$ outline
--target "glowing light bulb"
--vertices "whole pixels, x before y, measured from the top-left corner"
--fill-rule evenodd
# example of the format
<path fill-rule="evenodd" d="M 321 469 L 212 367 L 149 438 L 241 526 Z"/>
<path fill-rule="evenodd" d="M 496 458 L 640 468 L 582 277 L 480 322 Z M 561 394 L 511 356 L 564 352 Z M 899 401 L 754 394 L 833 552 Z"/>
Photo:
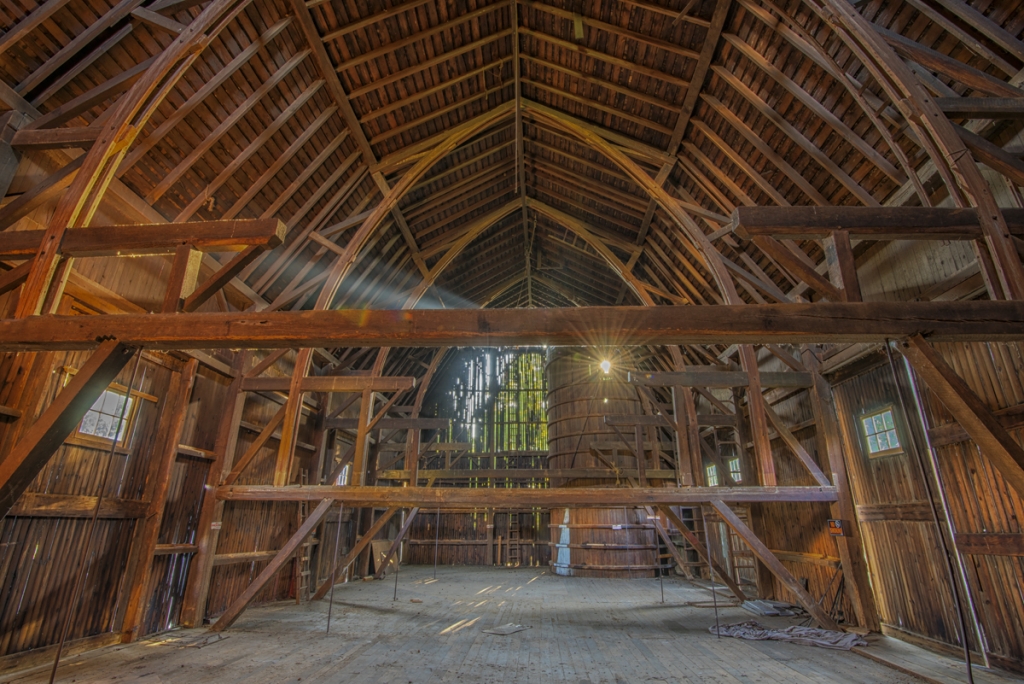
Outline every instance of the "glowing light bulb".
<path fill-rule="evenodd" d="M 611 362 L 608 360 L 603 360 L 599 365 L 602 371 L 606 374 L 610 373 L 611 366 Z"/>

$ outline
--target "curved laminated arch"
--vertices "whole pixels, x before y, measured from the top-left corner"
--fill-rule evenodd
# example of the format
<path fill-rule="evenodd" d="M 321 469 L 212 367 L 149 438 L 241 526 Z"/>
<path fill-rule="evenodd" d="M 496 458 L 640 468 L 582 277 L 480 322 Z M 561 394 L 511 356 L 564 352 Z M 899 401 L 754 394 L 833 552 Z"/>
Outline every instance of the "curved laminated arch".
<path fill-rule="evenodd" d="M 213 0 L 173 41 L 144 73 L 143 77 L 113 106 L 114 110 L 97 139 L 86 154 L 79 169 L 67 191 L 62 195 L 48 224 L 19 299 L 15 318 L 39 314 L 60 256 L 60 247 L 66 230 L 70 227 L 81 227 L 89 224 L 127 151 L 166 96 L 192 65 L 212 39 L 232 21 L 253 0 Z"/>
<path fill-rule="evenodd" d="M 656 180 L 647 175 L 635 162 L 615 146 L 593 131 L 581 125 L 570 117 L 558 115 L 546 108 L 534 107 L 529 100 L 523 100 L 523 107 L 530 110 L 536 117 L 544 119 L 577 138 L 604 156 L 628 175 L 634 183 L 645 190 L 652 199 L 667 212 L 696 248 L 704 266 L 709 270 L 726 302 L 730 304 L 743 303 L 728 272 L 717 251 L 697 224 Z"/>
<path fill-rule="evenodd" d="M 805 0 L 805 4 L 820 16 L 868 70 L 917 135 L 924 149 L 940 174 L 955 204 L 960 207 L 975 206 L 997 281 L 987 283 L 992 298 L 1024 299 L 1024 270 L 1004 219 L 987 182 L 982 175 L 974 158 L 946 115 L 937 105 L 919 80 L 868 20 L 844 0 Z M 984 258 L 978 255 L 985 274 Z"/>

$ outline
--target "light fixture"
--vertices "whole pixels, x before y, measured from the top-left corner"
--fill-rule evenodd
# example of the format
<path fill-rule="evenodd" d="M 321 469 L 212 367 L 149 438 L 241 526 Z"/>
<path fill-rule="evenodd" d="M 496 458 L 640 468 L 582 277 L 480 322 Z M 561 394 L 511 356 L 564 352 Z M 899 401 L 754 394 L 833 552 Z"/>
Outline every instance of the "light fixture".
<path fill-rule="evenodd" d="M 611 363 L 608 359 L 601 361 L 599 365 L 602 371 L 606 374 L 610 374 Z"/>

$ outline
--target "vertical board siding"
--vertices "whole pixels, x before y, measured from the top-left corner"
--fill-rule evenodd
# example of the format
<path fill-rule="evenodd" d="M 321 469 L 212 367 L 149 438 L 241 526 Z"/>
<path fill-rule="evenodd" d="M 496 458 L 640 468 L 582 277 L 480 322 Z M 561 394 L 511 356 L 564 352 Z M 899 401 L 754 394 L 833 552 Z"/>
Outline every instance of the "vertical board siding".
<path fill-rule="evenodd" d="M 944 492 L 955 532 L 959 534 L 972 533 L 1023 534 L 1024 503 L 973 441 L 964 436 L 959 442 L 938 445 L 935 450 Z M 1024 557 L 971 554 L 961 556 L 990 659 L 1002 666 L 1024 671 Z M 993 411 L 1024 405 L 1024 346 L 1019 343 L 948 343 L 934 345 L 943 357 Z M 920 380 L 917 384 L 924 415 L 930 430 L 956 423 L 948 411 Z M 1024 438 L 1024 428 L 1018 427 L 1009 431 L 1020 444 Z"/>
<path fill-rule="evenodd" d="M 924 444 L 917 415 L 904 415 L 890 367 L 882 360 L 878 365 L 834 386 L 833 391 L 845 447 L 853 497 L 859 510 L 871 506 L 916 504 L 918 510 L 927 510 L 927 495 L 908 431 L 913 429 L 917 446 Z M 955 605 L 937 530 L 929 514 L 922 519 L 899 520 L 891 513 L 866 519 L 859 513 L 872 586 L 883 625 L 928 640 L 948 645 L 960 645 Z M 880 458 L 868 458 L 866 446 L 861 435 L 860 416 L 891 405 L 904 453 Z"/>
<path fill-rule="evenodd" d="M 838 558 L 837 542 L 828 534 L 828 519 L 832 517 L 829 505 L 824 503 L 774 503 L 760 506 L 760 515 L 762 540 L 770 549 L 820 555 L 829 558 Z M 815 563 L 780 559 L 795 577 L 807 580 L 809 592 L 816 598 L 825 595 L 823 606 L 832 607 L 839 585 L 838 569 Z M 779 486 L 813 486 L 818 484 L 781 438 L 777 437 L 770 442 Z M 773 409 L 787 425 L 793 426 L 810 422 L 814 416 L 809 392 L 801 391 L 773 405 Z M 814 458 L 823 472 L 830 473 L 827 455 L 819 452 L 814 424 L 793 432 L 802 445 Z M 773 575 L 772 596 L 796 604 L 798 599 Z M 845 616 L 853 616 L 853 607 L 842 592 L 839 609 Z M 737 540 L 745 556 L 753 557 L 741 540 Z M 745 564 L 752 565 L 752 559 Z"/>
<path fill-rule="evenodd" d="M 56 644 L 77 577 L 78 561 L 90 522 L 89 517 L 38 517 L 10 514 L 0 524 L 0 656 Z M 89 553 L 89 568 L 69 640 L 119 630 L 116 618 L 125 578 L 124 574 L 136 524 L 136 519 L 99 519 Z M 137 412 L 127 447 L 116 449 L 103 497 L 140 501 L 150 460 L 158 450 L 154 439 L 172 371 L 157 358 L 147 356 L 142 362 L 133 388 L 158 398 L 158 403 L 137 398 Z M 72 436 L 61 446 L 29 486 L 28 493 L 95 496 L 100 492 L 104 469 L 110 456 L 110 446 Z M 39 407 L 40 411 L 55 398 L 65 375 L 59 369 L 80 367 L 88 357 L 87 353 L 53 354 L 53 367 Z M 133 367 L 130 363 L 117 378 L 116 382 L 127 387 Z"/>

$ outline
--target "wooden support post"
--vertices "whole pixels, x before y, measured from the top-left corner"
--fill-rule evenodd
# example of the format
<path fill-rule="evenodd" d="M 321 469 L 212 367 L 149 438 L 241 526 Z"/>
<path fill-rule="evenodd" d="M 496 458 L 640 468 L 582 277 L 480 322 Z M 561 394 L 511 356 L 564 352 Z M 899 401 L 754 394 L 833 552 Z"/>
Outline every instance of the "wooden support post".
<path fill-rule="evenodd" d="M 1019 496 L 1024 497 L 1024 451 L 1007 431 L 983 401 L 922 336 L 915 335 L 899 343 L 899 348 L 917 374 L 953 415 L 961 426 Z"/>
<path fill-rule="evenodd" d="M 86 413 L 132 357 L 136 350 L 115 340 L 105 340 L 36 421 L 23 432 L 20 440 L 0 463 L 0 518 L 5 515 L 49 460 L 55 451 L 76 428 Z"/>
<path fill-rule="evenodd" d="M 643 428 L 640 424 L 634 425 L 635 453 L 637 460 L 638 479 L 641 487 L 648 487 L 648 482 L 646 472 L 646 454 L 644 448 L 644 441 Z"/>
<path fill-rule="evenodd" d="M 228 608 L 211 627 L 212 632 L 221 632 L 231 626 L 252 600 L 289 560 L 294 553 L 316 527 L 331 508 L 333 502 L 329 499 L 323 499 L 309 516 L 283 546 L 260 574 L 239 597 L 235 599 Z"/>
<path fill-rule="evenodd" d="M 799 602 L 822 628 L 841 632 L 840 628 L 771 551 L 742 521 L 729 507 L 726 503 L 714 500 L 710 502 L 722 519 L 736 534 L 741 537 L 758 559 L 768 567 L 771 571 L 796 597 Z"/>
<path fill-rule="evenodd" d="M 195 289 L 203 255 L 190 244 L 185 244 L 178 247 L 173 259 L 162 309 L 162 313 L 174 313 L 179 310 L 183 302 Z"/>
<path fill-rule="evenodd" d="M 273 484 L 278 487 L 290 485 L 292 463 L 299 425 L 302 415 L 302 386 L 306 371 L 310 365 L 312 350 L 307 347 L 299 351 L 296 357 L 295 369 L 290 380 L 290 387 L 285 407 L 281 437 L 279 442 L 277 458 L 275 465 Z"/>
<path fill-rule="evenodd" d="M 720 580 L 727 586 L 740 602 L 746 601 L 747 597 L 739 586 L 726 570 L 721 567 L 716 560 L 708 556 L 705 546 L 699 539 L 672 510 L 670 506 L 665 505 L 657 507 L 680 532 L 702 560 L 709 565 L 710 571 L 718 575 Z"/>
<path fill-rule="evenodd" d="M 490 566 L 494 566 L 494 532 L 495 522 L 493 509 L 487 509 L 485 513 L 486 544 L 485 555 L 485 565 Z"/>
<path fill-rule="evenodd" d="M 699 471 L 700 455 L 700 448 L 691 434 L 690 425 L 690 413 L 696 419 L 696 410 L 693 406 L 693 395 L 687 387 L 672 387 L 672 414 L 676 422 L 676 467 L 679 473 L 679 482 L 684 486 L 692 486 L 697 483 L 696 476 Z"/>
<path fill-rule="evenodd" d="M 822 240 L 831 281 L 842 290 L 843 301 L 852 302 L 860 302 L 862 299 L 849 232 L 845 230 L 835 230 Z"/>
<path fill-rule="evenodd" d="M 833 517 L 843 521 L 844 536 L 835 537 L 845 579 L 844 588 L 853 606 L 859 625 L 875 631 L 881 629 L 864 555 L 863 544 L 851 491 L 842 445 L 842 439 L 830 388 L 827 382 L 819 373 L 820 363 L 813 350 L 806 347 L 802 355 L 804 365 L 812 374 L 811 404 L 821 451 L 827 454 L 830 468 L 839 499 L 831 505 Z"/>
<path fill-rule="evenodd" d="M 329 568 L 324 577 L 336 578 L 341 576 L 346 568 L 351 564 L 370 543 L 373 538 L 400 509 L 400 507 L 391 507 L 371 526 L 353 546 L 343 559 L 334 568 Z M 321 600 L 331 588 L 332 582 L 328 581 L 321 585 L 312 596 L 311 600 Z"/>
<path fill-rule="evenodd" d="M 414 520 L 420 509 L 418 508 L 412 508 L 409 513 L 403 525 L 396 536 L 396 537 L 381 563 L 381 567 L 377 569 L 376 576 L 377 579 L 382 579 L 385 574 L 385 570 L 391 557 L 396 553 L 405 537 L 410 529 Z M 401 562 L 400 556 L 396 564 Z"/>
<path fill-rule="evenodd" d="M 180 622 L 185 627 L 198 627 L 203 623 L 225 503 L 214 496 L 212 491 L 231 469 L 235 453 L 239 428 L 247 395 L 240 388 L 249 352 L 242 352 L 237 357 L 233 366 L 235 377 L 227 391 L 227 396 L 233 403 L 232 410 L 224 412 L 217 435 L 215 447 L 215 460 L 210 464 L 198 518 L 196 539 L 197 551 L 191 562 L 181 609 Z"/>
<path fill-rule="evenodd" d="M 367 389 L 362 392 L 357 428 L 356 439 L 354 445 L 355 451 L 353 461 L 353 473 L 350 483 L 357 486 L 365 484 L 368 459 L 369 443 L 369 424 L 372 417 L 372 406 L 374 402 L 373 392 Z"/>
<path fill-rule="evenodd" d="M 143 635 L 138 633 L 148 608 L 151 591 L 150 580 L 154 556 L 171 479 L 172 468 L 178 451 L 178 447 L 199 362 L 193 358 L 186 363 L 177 380 L 177 387 L 167 395 L 168 400 L 161 410 L 161 421 L 155 451 L 146 476 L 143 499 L 148 502 L 145 518 L 137 524 L 128 565 L 128 599 L 122 629 L 122 641 L 128 643 Z"/>
<path fill-rule="evenodd" d="M 754 349 L 749 345 L 739 345 L 739 352 L 742 365 L 749 377 L 747 400 L 755 454 L 758 466 L 759 483 L 763 486 L 775 486 L 777 482 L 767 428 L 765 406 L 760 382 L 758 365 Z M 737 419 L 742 418 L 737 406 Z"/>

